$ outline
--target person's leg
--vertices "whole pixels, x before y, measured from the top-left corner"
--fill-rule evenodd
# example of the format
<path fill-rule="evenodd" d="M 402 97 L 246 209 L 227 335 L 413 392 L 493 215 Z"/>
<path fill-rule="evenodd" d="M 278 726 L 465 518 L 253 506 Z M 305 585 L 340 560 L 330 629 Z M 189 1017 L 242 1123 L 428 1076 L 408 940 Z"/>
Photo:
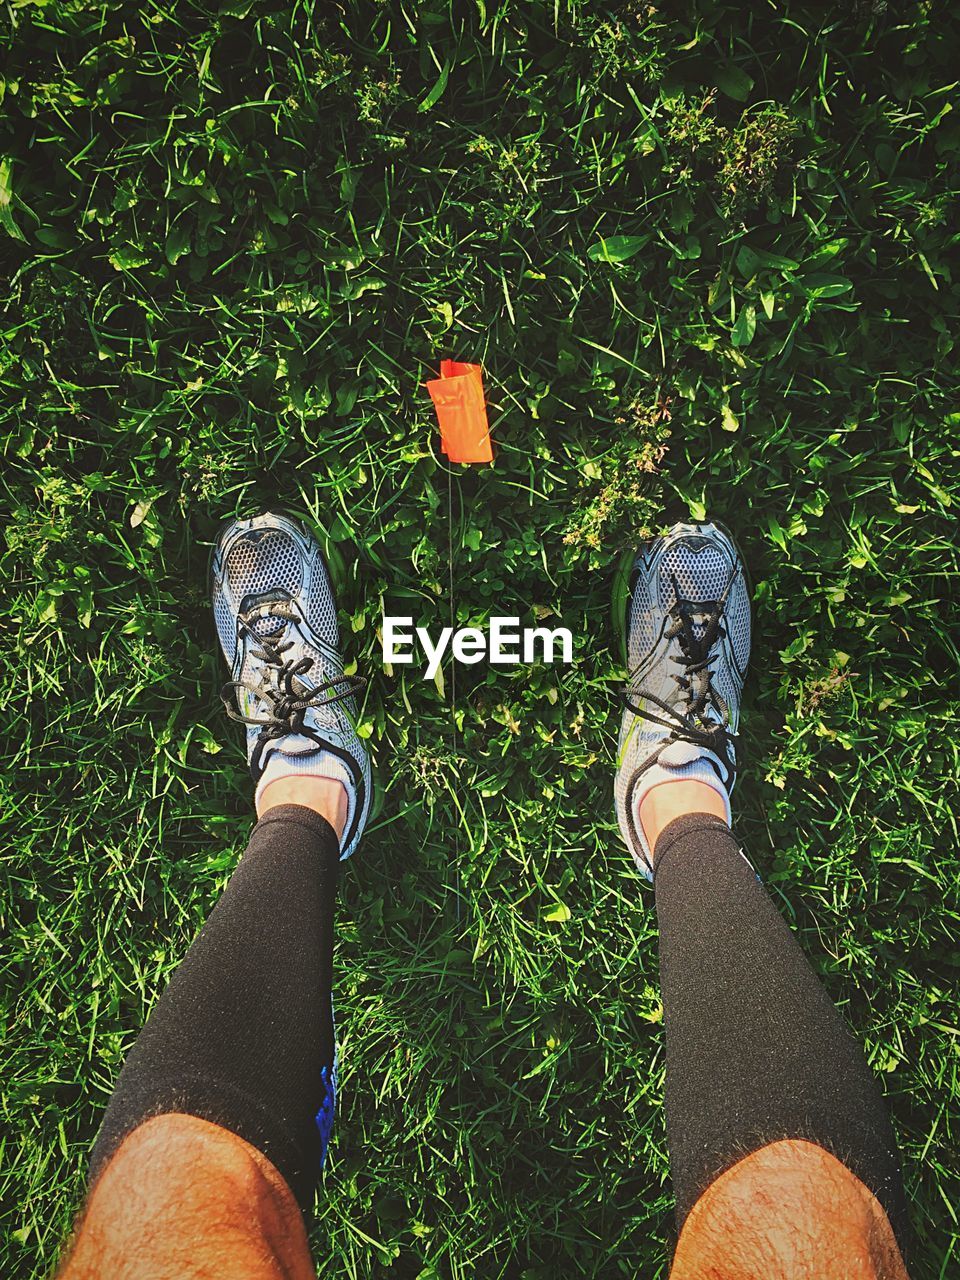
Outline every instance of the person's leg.
<path fill-rule="evenodd" d="M 340 861 L 354 850 L 365 823 L 370 804 L 369 762 L 352 726 L 355 683 L 344 681 L 332 590 L 317 545 L 305 530 L 286 518 L 268 515 L 235 523 L 222 533 L 212 565 L 215 613 L 241 717 L 248 726 L 248 750 L 259 818 L 246 851 L 220 900 L 161 997 L 123 1067 L 92 1153 L 89 1197 L 59 1275 L 66 1280 L 181 1280 L 212 1275 L 264 1280 L 313 1275 L 302 1215 L 310 1212 L 333 1121 L 336 1086 L 335 1045 L 331 998 L 334 906 Z"/>
<path fill-rule="evenodd" d="M 879 1280 L 909 1280 L 889 1219 L 874 1195 L 842 1163 L 818 1145 L 793 1140 L 769 1144 L 741 1160 L 708 1187 L 688 1216 L 675 1252 L 670 1280 L 703 1280 L 707 1277 L 721 1277 L 725 1280 Z"/>
<path fill-rule="evenodd" d="M 127 1137 L 94 1186 L 57 1280 L 183 1280 L 195 1277 L 230 1277 L 234 1280 L 306 1280 L 315 1277 L 301 1211 L 285 1180 L 263 1154 L 228 1130 L 195 1117 L 173 1113 L 148 1120 Z"/>
<path fill-rule="evenodd" d="M 91 1193 L 63 1276 L 68 1280 L 97 1276 L 155 1278 L 219 1273 L 268 1277 L 312 1272 L 301 1213 L 310 1209 L 333 1117 L 335 1081 L 331 997 L 334 909 L 344 808 L 340 783 L 297 778 L 299 800 L 272 806 L 269 787 L 248 847 L 224 893 L 151 1014 L 120 1075 L 90 1160 Z"/>
<path fill-rule="evenodd" d="M 640 815 L 653 850 L 667 1049 L 666 1120 L 680 1234 L 673 1280 L 709 1275 L 721 1262 L 730 1280 L 759 1274 L 852 1280 L 906 1276 L 895 1235 L 906 1238 L 907 1212 L 893 1135 L 878 1087 L 861 1052 L 739 848 L 724 819 L 698 809 L 702 784 L 677 782 L 657 789 L 688 811 L 662 826 L 642 805 Z"/>
<path fill-rule="evenodd" d="M 906 1206 L 893 1137 L 878 1089 L 860 1052 L 731 834 L 729 795 L 735 779 L 737 721 L 750 644 L 749 602 L 742 562 L 730 538 L 713 526 L 678 526 L 640 551 L 635 561 L 625 622 L 630 674 L 621 733 L 616 795 L 620 827 L 639 867 L 655 883 L 667 1047 L 667 1136 L 680 1230 L 673 1280 L 707 1276 L 768 1279 L 906 1277 L 894 1232 L 906 1238 Z"/>

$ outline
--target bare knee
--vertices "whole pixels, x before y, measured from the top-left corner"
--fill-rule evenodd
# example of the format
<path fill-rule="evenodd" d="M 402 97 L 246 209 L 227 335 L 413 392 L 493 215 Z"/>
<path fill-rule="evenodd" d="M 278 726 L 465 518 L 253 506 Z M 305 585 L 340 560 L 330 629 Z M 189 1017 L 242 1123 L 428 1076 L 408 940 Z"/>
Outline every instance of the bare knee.
<path fill-rule="evenodd" d="M 68 1256 L 59 1274 L 61 1280 L 171 1280 L 223 1274 L 242 1280 L 276 1280 L 314 1276 L 304 1228 L 297 1202 L 278 1172 L 262 1154 L 235 1135 L 208 1122 L 184 1115 L 164 1115 L 146 1122 L 127 1137 L 92 1189 Z"/>
<path fill-rule="evenodd" d="M 889 1220 L 873 1194 L 837 1159 L 815 1144 L 792 1140 L 774 1143 L 744 1158 L 709 1186 L 686 1219 L 678 1244 L 670 1280 L 831 1280 L 909 1280 Z"/>

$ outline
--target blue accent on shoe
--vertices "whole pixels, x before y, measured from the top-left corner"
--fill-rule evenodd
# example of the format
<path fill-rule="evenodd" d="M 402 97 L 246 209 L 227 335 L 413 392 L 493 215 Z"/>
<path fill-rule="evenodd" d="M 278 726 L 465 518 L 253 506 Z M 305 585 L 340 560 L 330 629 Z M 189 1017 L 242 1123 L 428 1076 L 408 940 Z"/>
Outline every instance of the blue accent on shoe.
<path fill-rule="evenodd" d="M 330 1070 L 325 1065 L 321 1072 L 321 1079 L 325 1088 L 324 1100 L 316 1115 L 315 1120 L 319 1134 L 321 1147 L 320 1156 L 320 1168 L 324 1166 L 327 1149 L 332 1132 L 335 1114 L 337 1084 L 336 1079 L 336 1069 Z"/>

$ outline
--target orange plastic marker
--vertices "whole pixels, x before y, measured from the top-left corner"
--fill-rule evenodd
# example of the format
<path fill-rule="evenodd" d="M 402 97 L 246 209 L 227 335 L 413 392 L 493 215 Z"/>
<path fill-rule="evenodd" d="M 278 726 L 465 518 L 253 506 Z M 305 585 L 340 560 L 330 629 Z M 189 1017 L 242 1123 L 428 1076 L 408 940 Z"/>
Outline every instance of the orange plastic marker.
<path fill-rule="evenodd" d="M 441 435 L 441 448 L 451 462 L 468 463 L 492 462 L 493 458 L 480 365 L 463 363 L 452 360 L 441 360 L 441 377 L 426 383 L 437 412 Z"/>

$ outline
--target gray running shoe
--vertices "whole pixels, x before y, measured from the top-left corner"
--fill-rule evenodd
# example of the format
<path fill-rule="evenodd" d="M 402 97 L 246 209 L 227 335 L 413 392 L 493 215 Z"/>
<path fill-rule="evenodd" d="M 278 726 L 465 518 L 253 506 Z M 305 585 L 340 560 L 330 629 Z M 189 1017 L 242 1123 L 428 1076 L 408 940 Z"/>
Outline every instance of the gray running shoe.
<path fill-rule="evenodd" d="M 621 832 L 641 871 L 652 880 L 653 856 L 637 816 L 641 800 L 654 785 L 678 779 L 698 780 L 711 786 L 725 799 L 729 821 L 729 799 L 736 777 L 736 740 L 742 692 L 750 651 L 750 602 L 743 561 L 730 536 L 713 524 L 678 524 L 639 551 L 633 565 L 625 623 L 628 681 L 623 693 L 624 711 L 618 749 L 615 802 Z"/>
<path fill-rule="evenodd" d="M 247 752 L 258 797 L 269 781 L 293 774 L 333 778 L 343 784 L 348 797 L 348 814 L 341 845 L 343 860 L 354 851 L 370 809 L 371 783 L 368 755 L 355 730 L 355 697 L 367 684 L 363 677 L 344 676 L 335 603 L 329 574 L 317 542 L 301 524 L 285 516 L 267 513 L 231 522 L 220 534 L 211 561 L 211 591 L 218 635 L 232 678 L 220 693 L 229 717 L 247 725 Z"/>

